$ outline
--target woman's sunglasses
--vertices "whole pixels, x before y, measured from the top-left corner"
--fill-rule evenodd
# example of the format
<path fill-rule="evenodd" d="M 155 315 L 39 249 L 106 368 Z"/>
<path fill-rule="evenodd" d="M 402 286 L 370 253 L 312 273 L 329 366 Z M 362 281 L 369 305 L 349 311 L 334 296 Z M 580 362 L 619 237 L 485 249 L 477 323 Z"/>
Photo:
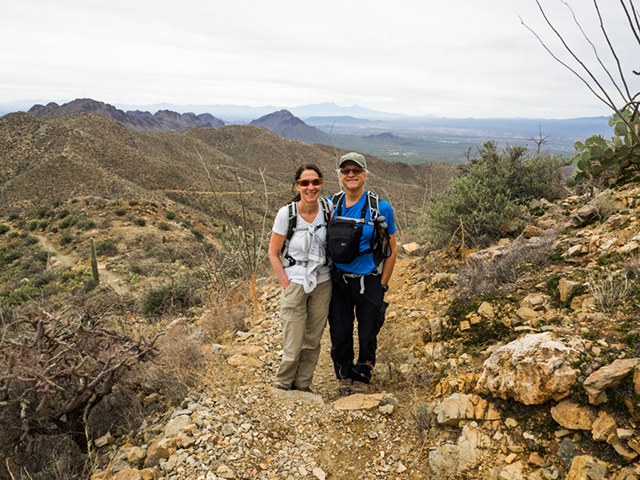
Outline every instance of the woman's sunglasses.
<path fill-rule="evenodd" d="M 308 187 L 310 184 L 314 186 L 318 186 L 323 184 L 323 179 L 321 178 L 316 178 L 312 179 L 300 179 L 296 182 L 299 186 L 304 187 Z"/>
<path fill-rule="evenodd" d="M 360 168 L 343 168 L 345 169 L 340 169 L 340 173 L 345 176 L 347 176 L 351 173 L 355 174 L 353 175 L 358 175 L 362 174 L 364 170 Z"/>

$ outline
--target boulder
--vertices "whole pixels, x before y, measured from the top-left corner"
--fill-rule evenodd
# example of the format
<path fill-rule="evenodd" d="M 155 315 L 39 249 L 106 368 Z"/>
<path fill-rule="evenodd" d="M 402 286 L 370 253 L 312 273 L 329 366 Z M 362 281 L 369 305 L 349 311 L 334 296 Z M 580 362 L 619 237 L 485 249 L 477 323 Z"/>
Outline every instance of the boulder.
<path fill-rule="evenodd" d="M 570 347 L 556 339 L 550 331 L 538 334 L 529 334 L 496 350 L 484 363 L 482 374 L 477 385 L 478 391 L 496 396 L 504 399 L 511 398 L 528 405 L 541 404 L 551 399 L 559 400 L 569 395 L 572 387 L 577 380 L 578 372 L 569 365 L 579 359 L 579 351 L 584 349 L 583 344 L 577 338 Z"/>

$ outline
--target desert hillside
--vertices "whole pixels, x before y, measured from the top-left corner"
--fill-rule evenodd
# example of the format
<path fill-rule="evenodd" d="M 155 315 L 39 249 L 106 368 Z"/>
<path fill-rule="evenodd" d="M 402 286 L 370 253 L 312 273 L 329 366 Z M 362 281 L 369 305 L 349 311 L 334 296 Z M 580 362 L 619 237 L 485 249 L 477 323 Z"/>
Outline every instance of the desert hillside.
<path fill-rule="evenodd" d="M 251 309 L 247 287 L 231 278 L 234 265 L 215 264 L 223 247 L 221 230 L 202 222 L 194 211 L 175 203 L 80 197 L 1 217 L 3 357 L 21 361 L 4 365 L 0 391 L 4 405 L 6 467 L 1 478 L 51 478 L 72 470 L 92 479 L 158 478 L 173 479 L 371 478 L 638 479 L 640 380 L 634 367 L 640 362 L 638 261 L 640 185 L 631 184 L 589 196 L 531 204 L 531 224 L 517 239 L 505 239 L 481 251 L 467 252 L 466 258 L 418 244 L 405 245 L 387 299 L 391 305 L 380 338 L 374 383 L 366 393 L 339 398 L 329 356 L 328 331 L 311 393 L 277 391 L 271 388 L 281 349 L 278 307 L 279 288 L 265 265 L 258 270 L 258 309 Z M 73 399 L 87 406 L 86 430 L 64 430 L 82 418 L 83 408 L 60 410 Z M 91 238 L 97 252 L 99 283 L 91 282 Z M 100 383 L 110 371 L 115 384 Z M 6 392 L 23 392 L 24 403 Z"/>

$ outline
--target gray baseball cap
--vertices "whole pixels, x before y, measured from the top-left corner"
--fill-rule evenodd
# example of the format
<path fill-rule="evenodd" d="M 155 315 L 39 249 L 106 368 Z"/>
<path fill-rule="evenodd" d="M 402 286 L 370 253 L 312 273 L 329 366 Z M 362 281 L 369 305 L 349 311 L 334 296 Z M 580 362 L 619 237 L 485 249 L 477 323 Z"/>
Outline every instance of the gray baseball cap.
<path fill-rule="evenodd" d="M 366 170 L 367 169 L 366 160 L 364 156 L 355 152 L 350 152 L 340 158 L 339 165 L 339 169 L 346 161 L 353 161 L 361 167 Z"/>

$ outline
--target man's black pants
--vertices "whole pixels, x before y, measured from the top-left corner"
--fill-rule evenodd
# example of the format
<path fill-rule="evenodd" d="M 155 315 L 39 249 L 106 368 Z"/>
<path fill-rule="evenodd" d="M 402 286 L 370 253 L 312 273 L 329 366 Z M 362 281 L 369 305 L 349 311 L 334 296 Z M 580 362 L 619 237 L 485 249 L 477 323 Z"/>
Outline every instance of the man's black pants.
<path fill-rule="evenodd" d="M 379 275 L 369 275 L 361 277 L 348 277 L 334 271 L 332 276 L 333 288 L 329 311 L 330 336 L 332 344 L 331 353 L 337 379 L 349 379 L 365 383 L 369 383 L 376 360 L 377 336 L 383 324 L 385 311 L 388 305 L 384 300 L 384 293 L 381 286 Z M 354 365 L 354 321 L 357 317 L 359 348 L 357 361 Z M 361 293 L 363 281 L 365 292 Z"/>

